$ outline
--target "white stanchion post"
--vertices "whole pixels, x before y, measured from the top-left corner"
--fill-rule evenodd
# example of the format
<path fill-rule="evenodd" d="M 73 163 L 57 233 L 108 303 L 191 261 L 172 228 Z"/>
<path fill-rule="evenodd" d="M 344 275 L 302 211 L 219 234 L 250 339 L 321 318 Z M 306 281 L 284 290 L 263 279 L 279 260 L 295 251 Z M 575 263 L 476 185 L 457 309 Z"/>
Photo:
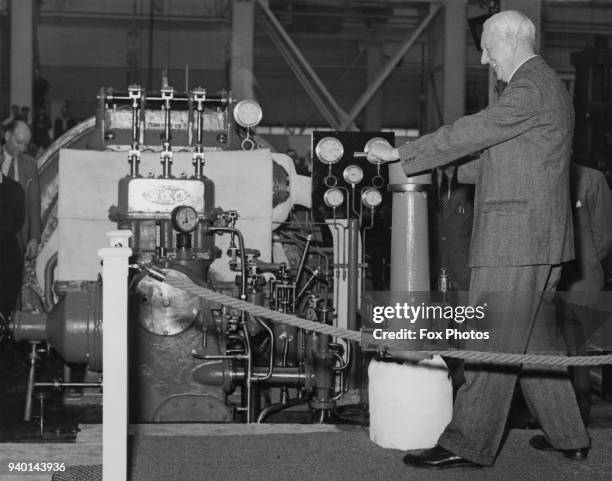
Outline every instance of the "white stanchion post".
<path fill-rule="evenodd" d="M 98 251 L 98 256 L 102 258 L 103 266 L 102 272 L 103 278 L 103 423 L 103 481 L 127 481 L 127 441 L 128 419 L 128 347 L 127 343 L 128 333 L 127 307 L 128 295 L 128 260 L 132 253 L 127 240 L 133 235 L 129 229 L 107 232 L 110 242 L 110 247 L 102 248 Z"/>

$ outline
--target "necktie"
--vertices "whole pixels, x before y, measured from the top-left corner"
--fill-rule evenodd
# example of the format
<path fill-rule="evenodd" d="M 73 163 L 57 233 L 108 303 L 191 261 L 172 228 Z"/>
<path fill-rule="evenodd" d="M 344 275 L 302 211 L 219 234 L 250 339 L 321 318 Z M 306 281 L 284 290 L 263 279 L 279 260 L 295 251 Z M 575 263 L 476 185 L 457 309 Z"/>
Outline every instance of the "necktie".
<path fill-rule="evenodd" d="M 450 187 L 448 176 L 443 172 L 442 177 L 440 184 L 439 195 L 439 201 L 440 211 L 443 212 L 447 209 L 449 201 Z"/>
<path fill-rule="evenodd" d="M 10 178 L 16 181 L 15 176 L 14 159 L 11 159 L 10 164 L 10 166 L 7 175 Z"/>

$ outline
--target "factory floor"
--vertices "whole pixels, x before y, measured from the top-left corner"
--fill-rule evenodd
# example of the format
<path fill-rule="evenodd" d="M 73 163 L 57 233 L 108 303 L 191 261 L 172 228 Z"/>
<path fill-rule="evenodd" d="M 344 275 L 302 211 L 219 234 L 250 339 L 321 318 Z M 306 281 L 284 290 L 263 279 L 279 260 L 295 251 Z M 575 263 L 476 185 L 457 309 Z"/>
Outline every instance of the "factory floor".
<path fill-rule="evenodd" d="M 519 393 L 515 397 L 508 425 L 509 431 L 495 466 L 491 468 L 438 471 L 417 470 L 403 465 L 401 451 L 381 448 L 370 441 L 367 428 L 353 425 L 268 424 L 264 425 L 225 424 L 221 425 L 131 425 L 130 481 L 271 480 L 362 480 L 477 481 L 481 480 L 524 481 L 606 481 L 612 479 L 612 399 L 604 397 L 594 388 L 589 428 L 594 445 L 586 462 L 568 461 L 559 454 L 536 451 L 527 444 L 530 437 L 540 432 L 532 421 Z M 25 390 L 28 368 L 28 347 L 3 344 L 0 351 L 0 481 L 49 481 L 53 478 L 49 472 L 9 472 L 9 463 L 64 462 L 68 471 L 55 473 L 54 481 L 86 481 L 100 479 L 101 447 L 101 409 L 97 405 L 64 407 L 60 396 L 50 393 L 43 401 L 43 436 L 40 435 L 39 400 L 35 398 L 31 422 L 23 422 Z M 38 372 L 39 379 L 49 380 L 61 373 L 61 362 L 52 359 Z"/>

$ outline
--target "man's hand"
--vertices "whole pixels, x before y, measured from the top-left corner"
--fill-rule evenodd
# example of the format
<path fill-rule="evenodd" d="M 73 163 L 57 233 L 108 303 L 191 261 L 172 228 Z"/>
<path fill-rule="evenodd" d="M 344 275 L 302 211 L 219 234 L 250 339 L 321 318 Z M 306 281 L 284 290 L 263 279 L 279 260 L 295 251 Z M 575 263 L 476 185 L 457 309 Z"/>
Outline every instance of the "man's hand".
<path fill-rule="evenodd" d="M 27 244 L 25 250 L 25 258 L 26 260 L 30 260 L 35 258 L 37 254 L 38 245 L 38 241 L 35 239 L 30 239 Z"/>
<path fill-rule="evenodd" d="M 368 151 L 367 156 L 367 160 L 375 162 L 389 162 L 394 161 L 399 159 L 399 154 L 398 150 L 390 145 L 386 142 L 373 142 Z"/>

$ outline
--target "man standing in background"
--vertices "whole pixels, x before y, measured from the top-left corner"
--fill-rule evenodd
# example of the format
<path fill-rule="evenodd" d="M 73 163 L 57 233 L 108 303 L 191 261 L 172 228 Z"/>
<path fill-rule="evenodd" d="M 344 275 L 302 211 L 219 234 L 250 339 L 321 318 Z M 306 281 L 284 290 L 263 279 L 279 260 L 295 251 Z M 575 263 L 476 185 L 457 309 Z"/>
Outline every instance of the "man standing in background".
<path fill-rule="evenodd" d="M 40 220 L 41 208 L 40 188 L 36 160 L 30 156 L 24 153 L 31 139 L 30 127 L 22 120 L 14 120 L 7 125 L 4 135 L 4 145 L 0 155 L 2 174 L 11 179 L 18 181 L 25 193 L 25 219 L 18 238 L 22 256 L 27 260 L 33 259 L 36 255 L 41 236 L 41 224 Z"/>

